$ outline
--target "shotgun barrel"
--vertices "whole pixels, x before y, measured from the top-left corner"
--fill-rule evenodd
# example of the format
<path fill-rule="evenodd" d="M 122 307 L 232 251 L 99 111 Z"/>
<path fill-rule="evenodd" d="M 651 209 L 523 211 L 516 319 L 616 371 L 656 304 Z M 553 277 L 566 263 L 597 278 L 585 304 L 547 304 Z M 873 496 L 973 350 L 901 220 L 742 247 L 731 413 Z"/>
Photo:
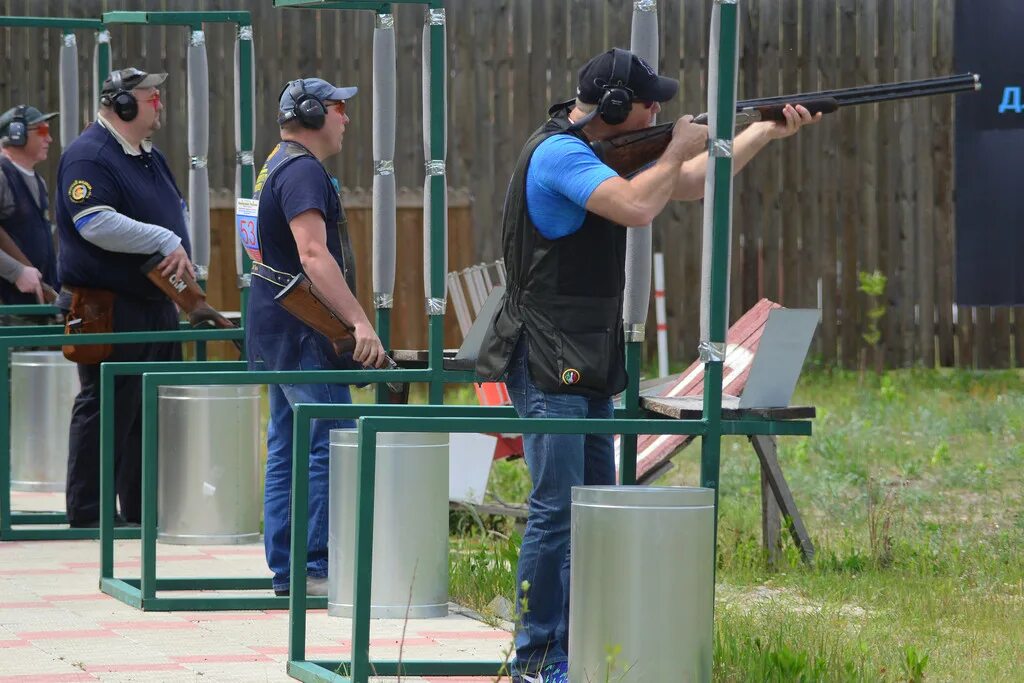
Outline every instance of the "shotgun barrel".
<path fill-rule="evenodd" d="M 982 87 L 979 74 L 966 73 L 957 75 L 885 84 L 861 86 L 810 93 L 776 96 L 736 102 L 736 125 L 746 125 L 759 121 L 785 121 L 783 110 L 786 104 L 806 106 L 811 113 L 831 113 L 842 107 L 902 99 L 976 91 Z M 674 122 L 659 125 L 590 143 L 597 156 L 622 177 L 631 177 L 657 160 L 671 141 Z M 703 113 L 694 118 L 694 123 L 707 124 L 708 114 Z"/>

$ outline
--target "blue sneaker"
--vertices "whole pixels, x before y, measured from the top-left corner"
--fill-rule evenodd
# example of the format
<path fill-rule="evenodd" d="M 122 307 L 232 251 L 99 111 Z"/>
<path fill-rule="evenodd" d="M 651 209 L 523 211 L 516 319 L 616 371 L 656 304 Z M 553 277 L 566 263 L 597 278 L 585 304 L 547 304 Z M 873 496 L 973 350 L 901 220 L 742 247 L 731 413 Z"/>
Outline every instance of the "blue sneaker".
<path fill-rule="evenodd" d="M 512 683 L 568 683 L 568 666 L 567 662 L 558 662 L 543 667 L 539 672 L 530 674 L 526 673 L 521 673 L 513 676 Z"/>

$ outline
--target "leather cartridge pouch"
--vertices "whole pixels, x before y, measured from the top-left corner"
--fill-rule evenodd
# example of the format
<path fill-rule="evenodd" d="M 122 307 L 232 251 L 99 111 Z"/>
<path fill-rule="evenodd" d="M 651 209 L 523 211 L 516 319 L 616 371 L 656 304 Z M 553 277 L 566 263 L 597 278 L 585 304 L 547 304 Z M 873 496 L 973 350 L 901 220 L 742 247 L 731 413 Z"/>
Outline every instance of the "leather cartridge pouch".
<path fill-rule="evenodd" d="M 72 303 L 65 322 L 65 334 L 80 334 L 109 333 L 113 332 L 113 324 L 115 293 L 107 290 L 78 287 L 67 287 L 72 293 Z M 72 362 L 89 365 L 97 364 L 109 358 L 113 351 L 112 344 L 65 344 L 62 348 L 63 355 Z"/>

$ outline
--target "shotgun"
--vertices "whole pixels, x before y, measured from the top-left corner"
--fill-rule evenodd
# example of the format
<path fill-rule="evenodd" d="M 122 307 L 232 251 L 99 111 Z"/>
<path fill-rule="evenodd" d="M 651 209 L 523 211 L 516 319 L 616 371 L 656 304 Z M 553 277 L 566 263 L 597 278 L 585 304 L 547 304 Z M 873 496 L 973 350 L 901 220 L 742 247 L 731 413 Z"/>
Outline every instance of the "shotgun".
<path fill-rule="evenodd" d="M 812 115 L 819 113 L 828 114 L 842 107 L 877 102 L 980 90 L 981 86 L 980 77 L 972 72 L 958 75 L 887 84 L 862 86 L 803 94 L 778 96 L 736 102 L 736 125 L 746 125 L 759 121 L 785 121 L 783 110 L 786 104 L 805 106 Z M 628 178 L 638 173 L 657 160 L 668 146 L 675 122 L 658 125 L 590 143 L 598 158 L 622 176 Z M 704 113 L 694 117 L 694 123 L 707 124 L 708 114 Z"/>
<path fill-rule="evenodd" d="M 355 347 L 354 327 L 332 308 L 303 273 L 299 273 L 275 296 L 275 300 L 286 310 L 307 325 L 326 337 L 339 355 L 353 351 Z M 388 388 L 394 393 L 404 392 L 404 383 L 388 382 Z M 384 369 L 399 369 L 398 364 L 386 353 Z"/>
<path fill-rule="evenodd" d="M 35 267 L 10 236 L 8 232 L 0 227 L 0 249 L 23 265 L 29 267 L 35 268 Z M 42 303 L 50 304 L 54 302 L 59 294 L 47 283 L 41 282 L 41 286 L 43 297 Z"/>
<path fill-rule="evenodd" d="M 165 277 L 156 267 L 165 257 L 157 253 L 142 265 L 141 270 L 155 285 L 186 313 L 193 328 L 203 328 L 238 329 L 236 325 L 207 303 L 205 293 L 190 272 L 186 271 L 183 277 L 179 278 L 175 272 Z M 239 351 L 243 350 L 241 340 L 231 340 Z"/>

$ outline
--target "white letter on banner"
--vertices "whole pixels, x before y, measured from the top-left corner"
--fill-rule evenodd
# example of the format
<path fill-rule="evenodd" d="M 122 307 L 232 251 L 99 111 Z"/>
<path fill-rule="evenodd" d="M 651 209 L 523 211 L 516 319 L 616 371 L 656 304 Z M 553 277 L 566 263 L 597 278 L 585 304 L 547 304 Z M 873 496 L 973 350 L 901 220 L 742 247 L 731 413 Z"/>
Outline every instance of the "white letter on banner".
<path fill-rule="evenodd" d="M 1022 90 L 1020 86 L 1010 86 L 1005 88 L 1002 102 L 999 107 L 998 113 L 1001 114 L 1011 110 L 1019 114 L 1024 112 L 1024 104 L 1022 104 Z"/>

